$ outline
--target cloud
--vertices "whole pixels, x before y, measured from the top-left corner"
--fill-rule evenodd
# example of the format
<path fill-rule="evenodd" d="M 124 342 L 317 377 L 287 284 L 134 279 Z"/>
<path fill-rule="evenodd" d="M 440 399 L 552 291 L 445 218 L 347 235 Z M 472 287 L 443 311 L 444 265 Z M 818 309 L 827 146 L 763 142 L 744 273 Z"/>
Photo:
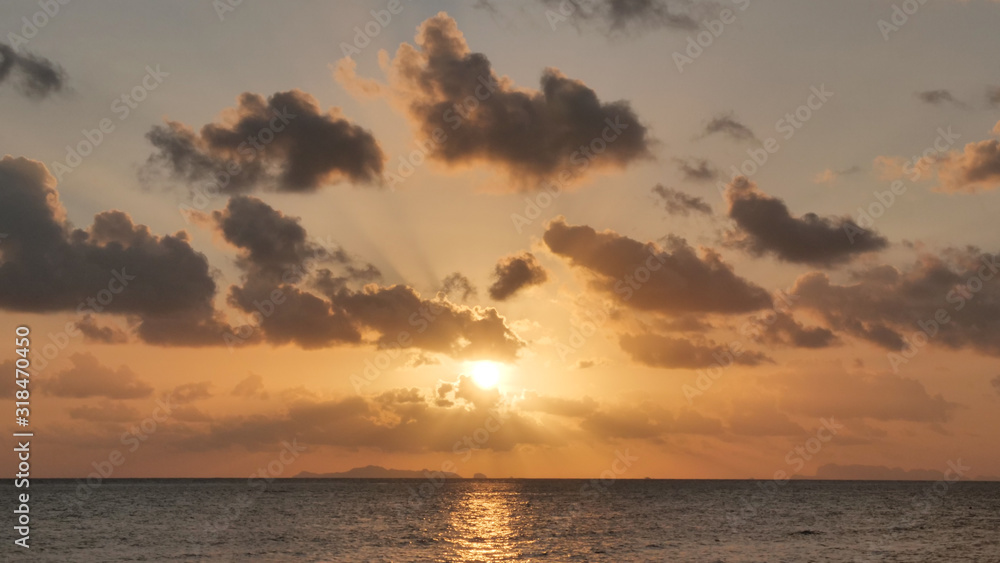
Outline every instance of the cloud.
<path fill-rule="evenodd" d="M 695 181 L 707 181 L 714 180 L 719 174 L 717 170 L 705 159 L 686 159 L 676 158 L 672 160 L 678 165 L 678 170 L 684 175 L 685 179 Z"/>
<path fill-rule="evenodd" d="M 668 214 L 673 215 L 688 216 L 693 212 L 707 215 L 711 215 L 712 211 L 711 207 L 703 198 L 690 195 L 672 188 L 661 185 L 657 185 L 652 188 L 652 192 L 658 196 L 662 202 Z"/>
<path fill-rule="evenodd" d="M 75 324 L 76 328 L 81 331 L 86 341 L 91 342 L 109 344 L 119 344 L 128 342 L 128 336 L 127 332 L 115 327 L 99 325 L 93 315 L 87 315 Z"/>
<path fill-rule="evenodd" d="M 354 323 L 379 332 L 374 344 L 381 348 L 399 346 L 401 335 L 411 344 L 402 347 L 414 347 L 463 359 L 493 359 L 503 361 L 513 361 L 525 343 L 507 326 L 505 319 L 493 308 L 471 307 L 456 305 L 444 299 L 426 300 L 410 287 L 399 285 L 380 287 L 370 285 L 358 292 L 344 290 L 332 297 L 332 304 L 347 315 Z"/>
<path fill-rule="evenodd" d="M 258 374 L 251 373 L 237 384 L 232 391 L 231 395 L 239 397 L 264 399 L 268 399 L 269 395 L 265 389 L 263 383 L 263 377 Z"/>
<path fill-rule="evenodd" d="M 650 137 L 627 101 L 602 102 L 592 89 L 552 68 L 543 71 L 540 91 L 515 87 L 511 80 L 497 75 L 486 55 L 471 52 L 455 21 L 446 14 L 441 13 L 421 23 L 416 38 L 416 46 L 402 44 L 389 66 L 390 83 L 418 128 L 418 142 L 434 160 L 449 166 L 484 163 L 504 170 L 512 180 L 512 188 L 536 189 L 541 182 L 559 177 L 560 182 L 580 177 L 595 168 L 621 168 L 637 160 L 650 158 Z"/>
<path fill-rule="evenodd" d="M 106 211 L 96 215 L 92 226 L 86 230 L 73 228 L 69 223 L 55 187 L 55 180 L 41 162 L 6 156 L 0 159 L 0 224 L 9 235 L 3 242 L 0 269 L 0 307 L 8 310 L 39 313 L 64 311 L 136 315 L 141 322 L 137 329 L 139 336 L 148 343 L 177 344 L 194 337 L 203 340 L 210 335 L 218 339 L 222 327 L 212 315 L 212 301 L 216 289 L 206 257 L 191 247 L 185 232 L 164 236 L 153 235 L 146 226 L 134 224 L 128 215 L 120 211 Z"/>
<path fill-rule="evenodd" d="M 116 370 L 102 365 L 95 356 L 87 353 L 75 353 L 69 358 L 73 366 L 56 374 L 41 385 L 45 393 L 53 396 L 73 398 L 104 397 L 111 399 L 131 399 L 149 397 L 153 392 L 153 387 L 139 379 L 131 369 L 123 365 Z"/>
<path fill-rule="evenodd" d="M 105 400 L 98 406 L 85 405 L 71 408 L 67 411 L 71 419 L 102 423 L 116 423 L 137 422 L 143 419 L 137 409 L 130 406 L 119 401 L 113 401 Z"/>
<path fill-rule="evenodd" d="M 997 189 L 1000 185 L 1000 140 L 995 138 L 966 144 L 962 151 L 951 151 L 938 155 L 928 167 L 936 171 L 940 183 L 936 190 L 948 193 L 973 193 Z M 1000 136 L 1000 121 L 993 129 L 994 134 Z"/>
<path fill-rule="evenodd" d="M 716 115 L 705 126 L 702 136 L 708 136 L 714 134 L 722 134 L 727 136 L 734 140 L 739 141 L 754 140 L 757 138 L 755 134 L 749 127 L 738 121 L 733 113 Z"/>
<path fill-rule="evenodd" d="M 604 32 L 610 34 L 631 33 L 665 28 L 669 29 L 692 30 L 697 29 L 700 19 L 708 14 L 708 7 L 715 6 L 714 2 L 699 2 L 695 0 L 541 0 L 549 9 L 546 13 L 546 17 L 553 26 L 566 19 L 574 22 L 578 20 L 595 24 Z"/>
<path fill-rule="evenodd" d="M 358 262 L 339 246 L 318 244 L 311 240 L 297 218 L 287 216 L 252 196 L 232 197 L 226 208 L 213 214 L 214 221 L 226 240 L 241 249 L 237 264 L 245 271 L 244 284 L 229 287 L 228 303 L 246 313 L 258 316 L 257 328 L 245 341 L 261 340 L 274 344 L 294 343 L 303 348 L 312 349 L 341 344 L 360 344 L 373 335 L 371 342 L 380 347 L 415 348 L 464 358 L 485 357 L 510 361 L 524 344 L 507 326 L 504 319 L 493 309 L 455 305 L 443 297 L 428 301 L 406 285 L 380 286 L 369 282 L 381 276 L 373 265 Z M 364 283 L 360 290 L 350 287 Z"/>
<path fill-rule="evenodd" d="M 185 182 L 215 182 L 223 194 L 244 193 L 260 189 L 271 189 L 284 192 L 312 192 L 324 186 L 344 180 L 357 184 L 370 184 L 379 182 L 386 158 L 372 133 L 346 119 L 336 108 L 323 113 L 314 97 L 298 89 L 274 94 L 265 100 L 263 96 L 247 92 L 240 95 L 236 107 L 226 110 L 217 122 L 205 125 L 197 132 L 189 126 L 173 121 L 154 127 L 146 136 L 157 150 L 147 161 L 146 171 L 165 170 L 175 179 Z"/>
<path fill-rule="evenodd" d="M 715 365 L 727 365 L 732 362 L 739 365 L 754 366 L 764 362 L 771 362 L 770 358 L 757 352 L 746 350 L 731 351 L 728 347 L 719 345 L 709 340 L 696 341 L 653 334 L 622 334 L 618 340 L 622 348 L 633 360 L 648 366 L 671 369 L 694 369 L 705 368 Z"/>
<path fill-rule="evenodd" d="M 65 87 L 66 75 L 62 68 L 48 59 L 29 54 L 20 54 L 7 44 L 0 43 L 0 84 L 10 81 L 21 94 L 29 98 L 36 99 L 44 98 L 52 93 L 60 91 Z"/>
<path fill-rule="evenodd" d="M 441 285 L 439 292 L 448 297 L 457 296 L 463 302 L 468 301 L 470 297 L 477 297 L 477 289 L 467 277 L 458 272 L 455 272 L 445 277 Z"/>
<path fill-rule="evenodd" d="M 915 264 L 903 270 L 887 265 L 869 267 L 852 273 L 852 281 L 837 285 L 825 273 L 811 272 L 797 279 L 790 293 L 797 298 L 797 306 L 812 310 L 825 319 L 830 327 L 869 341 L 883 348 L 896 351 L 910 348 L 914 335 L 919 333 L 917 340 L 927 338 L 932 344 L 952 349 L 972 348 L 989 355 L 1000 356 L 1000 285 L 994 280 L 1000 268 L 1000 259 L 997 255 L 980 254 L 977 249 L 952 249 L 937 256 L 922 253 Z"/>
<path fill-rule="evenodd" d="M 213 396 L 211 392 L 212 383 L 208 381 L 202 382 L 183 384 L 174 388 L 170 395 L 170 400 L 178 404 L 186 404 L 201 400 L 207 399 Z"/>
<path fill-rule="evenodd" d="M 843 169 L 835 170 L 828 168 L 817 174 L 813 178 L 812 182 L 819 184 L 831 184 L 843 176 L 856 174 L 862 171 L 861 166 L 853 166 Z"/>
<path fill-rule="evenodd" d="M 652 243 L 643 243 L 610 231 L 598 232 L 588 226 L 570 226 L 559 216 L 547 225 L 543 239 L 549 250 L 590 274 L 592 287 L 615 298 L 622 304 L 637 310 L 665 313 L 743 313 L 770 307 L 771 299 L 767 291 L 739 276 L 712 249 L 703 249 L 701 257 L 682 239 L 670 236 L 665 250 Z"/>
<path fill-rule="evenodd" d="M 863 418 L 885 421 L 906 421 L 932 424 L 949 422 L 959 405 L 945 400 L 940 394 L 931 395 L 919 381 L 890 373 L 848 373 L 839 368 L 830 369 L 820 365 L 814 365 L 807 369 L 761 378 L 759 384 L 778 391 L 779 404 L 786 412 L 815 417 L 834 417 L 846 419 Z"/>
<path fill-rule="evenodd" d="M 876 233 L 862 229 L 849 218 L 821 217 L 811 213 L 798 217 L 793 217 L 782 200 L 766 195 L 752 182 L 742 176 L 734 179 L 727 189 L 726 196 L 730 206 L 729 215 L 736 223 L 739 229 L 732 243 L 757 255 L 771 253 L 780 259 L 789 262 L 828 266 L 846 262 L 858 254 L 880 250 L 888 246 L 888 241 Z"/>
<path fill-rule="evenodd" d="M 748 436 L 800 436 L 806 433 L 805 429 L 791 420 L 788 415 L 779 411 L 772 405 L 756 405 L 750 408 L 740 408 L 728 420 L 729 431 L 735 435 Z"/>
<path fill-rule="evenodd" d="M 775 311 L 772 317 L 754 319 L 759 329 L 760 340 L 768 344 L 789 346 L 799 348 L 816 349 L 830 347 L 840 342 L 831 330 L 821 327 L 805 327 L 787 313 Z"/>
<path fill-rule="evenodd" d="M 918 92 L 916 95 L 922 102 L 933 105 L 939 105 L 949 104 L 957 107 L 964 108 L 968 107 L 965 103 L 955 98 L 949 90 L 941 89 Z"/>
<path fill-rule="evenodd" d="M 995 107 L 1000 105 L 1000 86 L 991 86 L 987 88 L 986 97 L 987 101 L 990 105 Z"/>
<path fill-rule="evenodd" d="M 578 369 L 588 369 L 597 366 L 604 365 L 607 363 L 606 360 L 599 358 L 589 358 L 587 359 L 582 359 L 578 360 L 575 366 Z"/>
<path fill-rule="evenodd" d="M 548 279 L 548 273 L 538 261 L 534 255 L 528 252 L 503 258 L 496 264 L 493 274 L 494 281 L 488 289 L 488 293 L 492 299 L 500 301 L 507 300 L 520 291 L 531 286 L 544 284 Z"/>
<path fill-rule="evenodd" d="M 377 448 L 384 452 L 447 452 L 461 458 L 476 449 L 508 451 L 521 444 L 558 445 L 566 443 L 554 430 L 520 413 L 511 411 L 504 406 L 481 408 L 453 396 L 454 390 L 448 392 L 451 398 L 462 403 L 444 407 L 435 405 L 433 398 L 416 389 L 392 389 L 380 394 L 324 400 L 303 400 L 292 403 L 286 412 L 271 416 L 230 417 L 214 420 L 207 434 L 187 437 L 179 446 L 184 449 L 197 451 L 241 447 L 254 451 L 266 450 L 282 440 L 296 439 L 312 447 L 334 446 L 352 449 Z M 488 438 L 485 442 L 468 444 L 462 438 L 482 428 L 489 428 Z"/>
<path fill-rule="evenodd" d="M 999 395 L 1000 393 L 1000 375 L 997 376 L 990 380 L 990 382 L 994 389 Z"/>

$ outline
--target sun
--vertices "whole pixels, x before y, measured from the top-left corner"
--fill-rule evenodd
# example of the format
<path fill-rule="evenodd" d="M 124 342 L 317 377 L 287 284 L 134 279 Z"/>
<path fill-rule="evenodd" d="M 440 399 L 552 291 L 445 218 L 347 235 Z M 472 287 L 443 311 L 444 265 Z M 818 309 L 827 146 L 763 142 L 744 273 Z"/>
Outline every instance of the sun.
<path fill-rule="evenodd" d="M 499 382 L 501 375 L 501 364 L 491 361 L 477 361 L 471 363 L 468 368 L 475 384 L 481 388 L 488 389 L 496 387 Z"/>

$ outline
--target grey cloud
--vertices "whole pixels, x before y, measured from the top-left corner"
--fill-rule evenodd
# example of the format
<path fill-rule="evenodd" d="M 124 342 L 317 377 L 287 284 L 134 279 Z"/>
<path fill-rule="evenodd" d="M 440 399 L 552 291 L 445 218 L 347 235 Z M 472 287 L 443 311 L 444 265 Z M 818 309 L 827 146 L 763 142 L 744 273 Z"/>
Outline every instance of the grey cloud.
<path fill-rule="evenodd" d="M 741 176 L 734 179 L 725 193 L 729 204 L 729 215 L 740 228 L 733 243 L 757 255 L 772 253 L 783 261 L 828 266 L 846 262 L 859 254 L 880 250 L 888 247 L 888 241 L 879 234 L 861 228 L 847 217 L 820 217 L 812 213 L 797 217 L 792 216 L 784 202 L 768 195 L 757 188 L 756 184 Z"/>
<path fill-rule="evenodd" d="M 65 73 L 61 67 L 47 59 L 27 53 L 21 54 L 8 45 L 0 42 L 0 84 L 7 82 L 12 82 L 17 90 L 26 97 L 37 99 L 43 98 L 52 93 L 60 91 L 65 87 L 66 77 Z"/>
<path fill-rule="evenodd" d="M 535 256 L 529 252 L 519 254 L 506 257 L 502 259 L 496 264 L 493 275 L 494 281 L 487 291 L 492 299 L 501 301 L 509 299 L 518 292 L 528 287 L 545 283 L 548 279 L 548 274 L 544 267 L 540 264 Z"/>
<path fill-rule="evenodd" d="M 667 212 L 671 215 L 689 216 L 692 212 L 707 215 L 711 215 L 712 211 L 711 207 L 703 198 L 690 195 L 675 189 L 657 184 L 651 191 L 658 196 Z"/>

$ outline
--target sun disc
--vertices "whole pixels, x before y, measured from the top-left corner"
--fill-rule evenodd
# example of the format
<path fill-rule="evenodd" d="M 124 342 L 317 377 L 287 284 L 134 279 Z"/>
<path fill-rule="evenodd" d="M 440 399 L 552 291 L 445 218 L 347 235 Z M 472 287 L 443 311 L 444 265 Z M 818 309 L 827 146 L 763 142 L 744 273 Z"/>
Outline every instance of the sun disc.
<path fill-rule="evenodd" d="M 476 385 L 484 389 L 489 389 L 495 387 L 499 382 L 501 374 L 501 369 L 498 363 L 490 361 L 478 361 L 472 363 L 470 367 L 470 373 Z"/>

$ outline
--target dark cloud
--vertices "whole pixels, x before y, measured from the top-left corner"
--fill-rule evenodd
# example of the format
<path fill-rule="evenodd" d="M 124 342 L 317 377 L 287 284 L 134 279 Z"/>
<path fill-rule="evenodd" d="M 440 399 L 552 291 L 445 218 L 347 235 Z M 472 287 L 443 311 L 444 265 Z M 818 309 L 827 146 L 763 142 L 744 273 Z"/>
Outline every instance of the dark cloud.
<path fill-rule="evenodd" d="M 795 282 L 791 294 L 798 298 L 797 307 L 809 308 L 824 318 L 831 328 L 868 340 L 883 348 L 894 350 L 909 348 L 908 343 L 917 332 L 927 337 L 931 344 L 953 349 L 972 348 L 991 355 L 1000 356 L 1000 284 L 995 279 L 1000 268 L 997 255 L 981 254 L 975 249 L 949 250 L 940 256 L 925 254 L 912 266 L 902 270 L 887 265 L 871 267 L 854 273 L 852 281 L 837 285 L 825 273 L 813 272 L 802 276 Z M 940 318 L 946 318 L 948 322 L 942 324 Z"/>
<path fill-rule="evenodd" d="M 30 312 L 70 311 L 135 315 L 142 321 L 137 330 L 143 341 L 160 344 L 179 344 L 186 338 L 211 334 L 218 339 L 222 326 L 212 316 L 212 301 L 216 289 L 206 257 L 189 246 L 186 232 L 165 236 L 153 235 L 146 226 L 133 224 L 130 217 L 121 211 L 110 211 L 97 214 L 89 230 L 75 229 L 69 224 L 55 188 L 55 180 L 40 162 L 6 156 L 0 162 L 0 230 L 8 234 L 1 249 L 3 259 L 0 269 L 0 307 L 10 310 Z"/>
<path fill-rule="evenodd" d="M 80 330 L 86 340 L 90 342 L 109 344 L 118 344 L 128 342 L 128 332 L 115 327 L 98 324 L 93 315 L 87 315 L 75 324 L 76 328 Z"/>
<path fill-rule="evenodd" d="M 789 346 L 793 347 L 814 349 L 830 347 L 838 343 L 836 335 L 829 329 L 822 327 L 805 327 L 797 321 L 788 313 L 775 311 L 767 317 L 754 319 L 759 329 L 760 340 L 769 344 Z"/>
<path fill-rule="evenodd" d="M 154 127 L 146 136 L 157 150 L 147 161 L 147 171 L 165 169 L 174 178 L 186 182 L 215 181 L 223 194 L 242 193 L 266 188 L 287 192 L 312 192 L 323 186 L 344 180 L 357 184 L 370 184 L 380 180 L 385 158 L 379 145 L 370 132 L 348 121 L 337 108 L 324 113 L 315 98 L 299 90 L 275 93 L 265 100 L 263 96 L 247 92 L 238 97 L 237 106 L 226 111 L 218 122 L 205 125 L 197 132 L 182 123 L 167 121 L 165 125 Z"/>
<path fill-rule="evenodd" d="M 331 297 L 333 305 L 344 312 L 353 322 L 380 333 L 374 344 L 380 347 L 399 346 L 400 336 L 404 335 L 410 346 L 459 358 L 513 361 L 524 344 L 506 324 L 505 319 L 493 308 L 470 307 L 460 306 L 443 299 L 425 300 L 414 289 L 401 285 L 387 287 L 367 286 L 360 292 L 343 291 Z"/>
<path fill-rule="evenodd" d="M 505 257 L 496 264 L 493 274 L 494 281 L 488 289 L 488 293 L 492 299 L 501 301 L 509 299 L 515 294 L 525 288 L 545 283 L 548 279 L 548 274 L 544 267 L 540 264 L 534 255 L 529 252 Z"/>
<path fill-rule="evenodd" d="M 653 334 L 625 334 L 620 336 L 619 342 L 623 350 L 634 360 L 647 366 L 671 369 L 694 369 L 705 368 L 715 365 L 727 365 L 731 363 L 752 366 L 771 361 L 768 357 L 760 353 L 740 348 L 732 351 L 729 347 L 718 345 L 711 341 L 696 341 Z"/>
<path fill-rule="evenodd" d="M 455 272 L 445 277 L 442 281 L 441 287 L 439 291 L 447 297 L 458 296 L 462 302 L 466 302 L 471 298 L 477 297 L 477 289 L 467 277 L 458 272 Z"/>
<path fill-rule="evenodd" d="M 967 108 L 966 104 L 955 98 L 949 90 L 941 89 L 918 92 L 916 95 L 922 102 L 933 105 L 937 105 L 950 104 L 958 107 Z"/>
<path fill-rule="evenodd" d="M 771 299 L 767 291 L 739 276 L 712 250 L 704 248 L 701 257 L 682 239 L 670 236 L 665 250 L 651 243 L 643 243 L 610 231 L 598 232 L 588 226 L 570 226 L 561 216 L 547 225 L 543 239 L 549 250 L 592 275 L 592 287 L 615 297 L 622 303 L 634 309 L 667 313 L 743 313 L 770 307 Z"/>
<path fill-rule="evenodd" d="M 275 443 L 295 439 L 312 447 L 327 445 L 354 449 L 375 447 L 387 452 L 447 452 L 462 456 L 476 448 L 498 451 L 509 451 L 519 444 L 562 445 L 566 441 L 557 435 L 556 429 L 545 427 L 531 418 L 503 407 L 480 407 L 455 396 L 452 388 L 446 394 L 459 404 L 439 407 L 432 398 L 415 389 L 394 389 L 378 395 L 352 397 L 322 401 L 297 401 L 283 414 L 272 416 L 232 417 L 214 420 L 208 434 L 189 437 L 179 445 L 188 450 L 223 449 L 239 446 L 254 451 L 272 448 Z M 490 429 L 488 440 L 481 444 L 467 445 L 462 438 L 484 427 Z"/>
<path fill-rule="evenodd" d="M 401 285 L 383 287 L 368 283 L 379 277 L 374 266 L 358 262 L 337 245 L 319 245 L 311 241 L 297 219 L 283 214 L 257 199 L 247 196 L 232 197 L 226 208 L 212 215 L 225 240 L 241 249 L 238 263 L 245 273 L 244 284 L 229 287 L 228 303 L 238 309 L 257 318 L 256 327 L 249 335 L 236 334 L 241 341 L 251 343 L 261 340 L 274 344 L 292 343 L 310 349 L 340 344 L 363 343 L 362 330 L 376 332 L 373 343 L 380 347 L 414 348 L 461 357 L 488 357 L 512 361 L 523 344 L 494 309 L 471 308 L 454 304 L 443 298 L 431 300 L 423 299 L 414 289 Z M 360 292 L 350 286 L 366 283 Z M 320 263 L 330 268 L 316 268 Z"/>
<path fill-rule="evenodd" d="M 696 0 L 541 0 L 549 9 L 546 15 L 551 24 L 557 24 L 564 18 L 574 23 L 579 20 L 595 24 L 604 31 L 611 34 L 652 30 L 664 28 L 670 29 L 691 30 L 697 29 L 699 20 L 708 14 L 707 9 L 716 4 L 712 2 L 700 2 Z"/>
<path fill-rule="evenodd" d="M 545 69 L 541 79 L 541 89 L 534 91 L 516 87 L 508 78 L 498 76 L 485 55 L 471 52 L 455 21 L 443 12 L 421 24 L 416 39 L 416 46 L 402 45 L 392 63 L 391 74 L 396 90 L 401 93 L 419 129 L 421 146 L 428 147 L 431 158 L 452 166 L 484 162 L 505 169 L 520 189 L 534 189 L 539 182 L 559 177 L 560 182 L 583 175 L 593 168 L 622 167 L 637 160 L 650 157 L 650 137 L 627 101 L 602 102 L 594 91 L 581 82 L 568 78 L 554 68 Z"/>
<path fill-rule="evenodd" d="M 39 385 L 49 395 L 72 398 L 105 397 L 111 399 L 129 399 L 149 397 L 153 392 L 153 387 L 139 379 L 131 369 L 123 365 L 116 370 L 102 365 L 94 355 L 84 353 L 75 353 L 69 358 L 73 366 L 56 374 Z"/>
<path fill-rule="evenodd" d="M 862 229 L 848 218 L 820 217 L 810 212 L 800 217 L 793 217 L 782 200 L 769 196 L 757 188 L 756 184 L 741 176 L 734 179 L 725 193 L 730 206 L 729 215 L 739 227 L 733 241 L 737 245 L 757 255 L 771 253 L 784 261 L 828 266 L 849 261 L 854 255 L 883 249 L 888 246 L 888 241 L 876 233 Z"/>
<path fill-rule="evenodd" d="M 652 187 L 652 192 L 657 195 L 662 202 L 668 214 L 673 215 L 688 216 L 693 212 L 707 215 L 711 215 L 712 211 L 711 207 L 703 198 L 690 195 L 672 188 L 659 185 Z"/>
<path fill-rule="evenodd" d="M 718 175 L 718 171 L 705 159 L 684 159 L 677 158 L 673 159 L 679 170 L 687 180 L 698 181 L 702 182 L 714 180 Z"/>
<path fill-rule="evenodd" d="M 48 59 L 29 54 L 20 54 L 7 44 L 0 43 L 0 84 L 10 80 L 18 91 L 27 97 L 35 99 L 43 98 L 52 93 L 60 91 L 65 87 L 66 75 L 62 68 Z"/>
<path fill-rule="evenodd" d="M 733 113 L 716 115 L 706 124 L 702 136 L 706 136 L 714 134 L 723 134 L 737 141 L 755 140 L 757 138 L 755 134 L 749 127 L 738 121 Z"/>

